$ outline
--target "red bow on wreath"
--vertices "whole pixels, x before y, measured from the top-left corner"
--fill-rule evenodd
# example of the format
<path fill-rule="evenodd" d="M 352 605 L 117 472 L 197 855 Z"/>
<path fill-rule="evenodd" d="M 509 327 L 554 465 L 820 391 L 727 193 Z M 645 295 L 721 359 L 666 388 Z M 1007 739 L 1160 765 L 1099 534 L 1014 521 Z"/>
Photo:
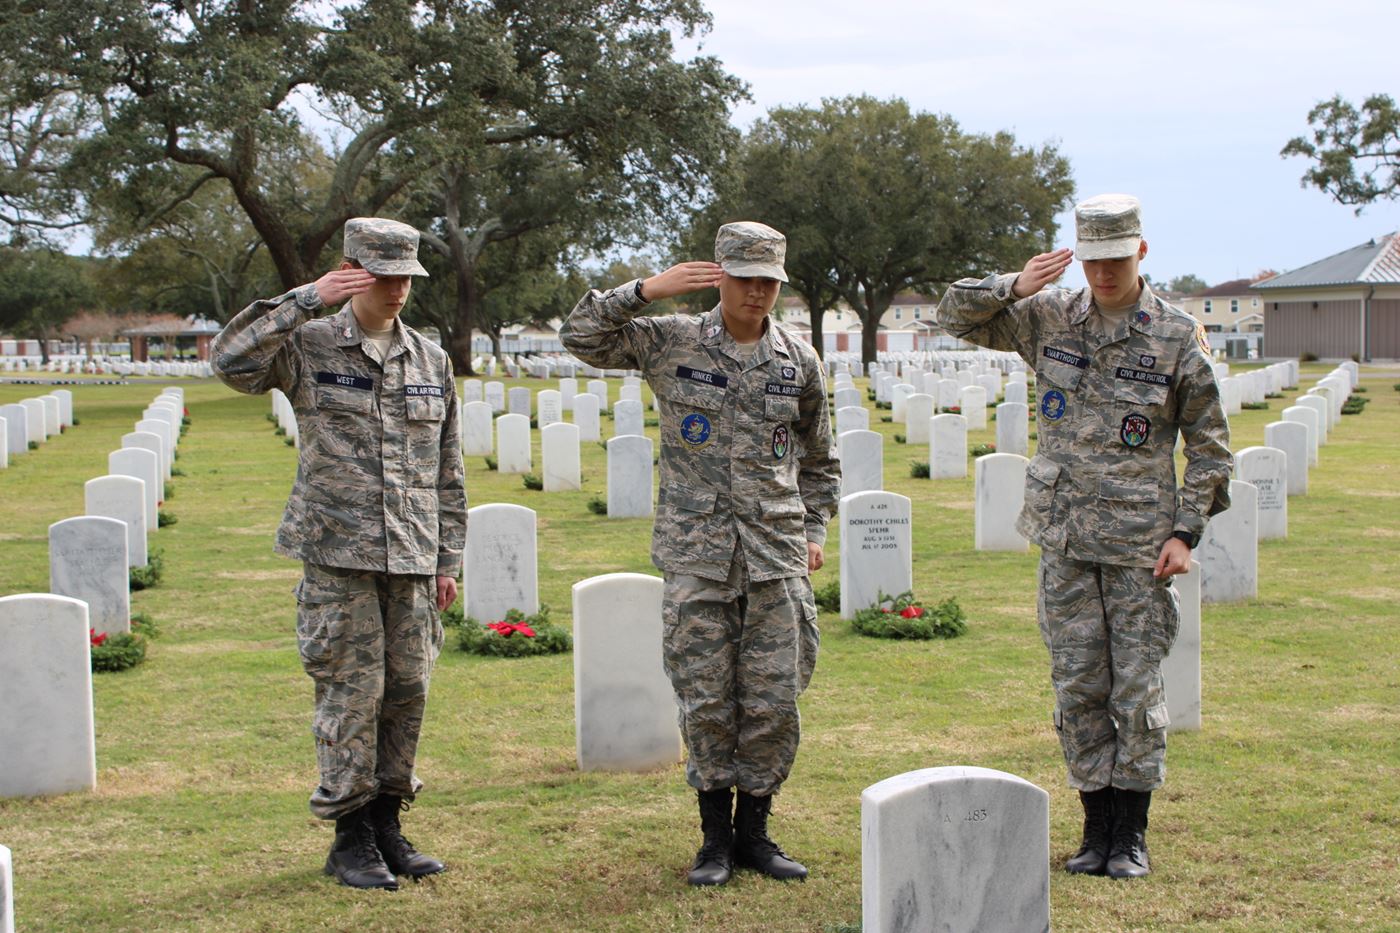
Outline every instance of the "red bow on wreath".
<path fill-rule="evenodd" d="M 501 621 L 488 623 L 487 628 L 491 629 L 499 634 L 503 637 L 508 637 L 517 632 L 525 637 L 533 638 L 536 634 L 530 626 L 525 623 L 512 623 Z"/>
<path fill-rule="evenodd" d="M 93 647 L 101 646 L 108 639 L 108 633 L 103 633 L 99 635 L 95 633 L 95 629 L 90 628 L 90 642 Z"/>

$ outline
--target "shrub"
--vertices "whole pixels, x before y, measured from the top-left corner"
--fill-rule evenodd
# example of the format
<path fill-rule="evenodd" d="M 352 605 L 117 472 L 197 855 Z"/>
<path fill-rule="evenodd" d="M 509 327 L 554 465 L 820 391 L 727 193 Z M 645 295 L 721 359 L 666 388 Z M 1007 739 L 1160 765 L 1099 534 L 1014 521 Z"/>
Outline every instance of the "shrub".
<path fill-rule="evenodd" d="M 930 610 L 916 600 L 910 590 L 893 598 L 881 592 L 875 605 L 858 612 L 851 622 L 855 632 L 872 637 L 910 639 L 953 638 L 966 632 L 966 617 L 954 598 L 950 598 Z"/>
<path fill-rule="evenodd" d="M 1351 394 L 1345 401 L 1341 409 L 1341 414 L 1346 415 L 1358 414 L 1362 412 L 1369 401 L 1367 397 Z"/>
<path fill-rule="evenodd" d="M 893 438 L 896 444 L 906 444 L 906 436 L 902 434 L 894 434 Z"/>
<path fill-rule="evenodd" d="M 285 437 L 284 440 L 284 444 L 289 447 L 296 447 L 296 440 L 291 437 Z"/>
<path fill-rule="evenodd" d="M 148 554 L 148 560 L 147 565 L 129 568 L 129 583 L 131 591 L 139 591 L 157 586 L 160 582 L 163 575 L 163 554 L 157 550 Z"/>
<path fill-rule="evenodd" d="M 590 512 L 600 515 L 607 515 L 608 511 L 607 502 L 605 498 L 595 495 L 588 500 L 587 505 Z"/>
<path fill-rule="evenodd" d="M 182 477 L 186 475 L 184 471 L 178 467 L 172 466 L 171 473 L 171 478 L 178 477 Z M 168 493 L 168 487 L 167 488 L 167 495 Z"/>
<path fill-rule="evenodd" d="M 178 517 L 173 514 L 160 509 L 158 512 L 158 528 L 172 526 L 178 522 Z"/>
<path fill-rule="evenodd" d="M 493 455 L 487 455 L 483 458 L 488 471 L 496 471 L 498 468 L 498 463 L 497 458 Z"/>
<path fill-rule="evenodd" d="M 946 414 L 961 414 L 961 406 L 946 406 L 938 409 L 939 413 Z"/>
<path fill-rule="evenodd" d="M 1270 406 L 1269 406 L 1268 402 L 1250 402 L 1241 404 L 1242 410 L 1268 410 Z"/>
<path fill-rule="evenodd" d="M 996 447 L 994 443 L 976 444 L 970 451 L 972 457 L 975 458 L 990 454 L 996 453 Z"/>
<path fill-rule="evenodd" d="M 527 616 L 517 610 L 508 611 L 504 620 L 491 622 L 483 625 L 468 616 L 459 628 L 459 645 L 462 650 L 478 655 L 500 657 L 520 657 L 569 652 L 572 647 L 572 637 L 568 631 L 550 622 L 548 606 L 542 606 L 537 613 Z"/>
<path fill-rule="evenodd" d="M 1304 352 L 1300 357 L 1300 362 L 1316 362 L 1319 358 L 1316 353 L 1308 352 Z"/>
<path fill-rule="evenodd" d="M 90 629 L 92 671 L 97 672 L 116 672 L 129 669 L 141 663 L 145 657 L 146 646 L 145 639 L 138 634 L 126 633 L 97 635 Z"/>
<path fill-rule="evenodd" d="M 28 441 L 27 448 L 32 451 L 39 449 L 39 443 L 36 441 L 30 440 L 32 441 Z"/>
<path fill-rule="evenodd" d="M 882 416 L 880 420 L 883 423 L 892 423 L 893 421 L 892 416 Z"/>
<path fill-rule="evenodd" d="M 544 488 L 542 478 L 532 473 L 527 473 L 522 476 L 522 482 L 525 488 L 532 490 L 540 491 Z"/>
<path fill-rule="evenodd" d="M 285 429 L 279 426 L 275 429 L 274 434 L 277 436 L 285 436 L 286 432 Z"/>
<path fill-rule="evenodd" d="M 910 462 L 910 474 L 912 478 L 921 478 L 926 479 L 930 477 L 930 467 L 928 461 L 924 460 Z"/>
<path fill-rule="evenodd" d="M 160 637 L 160 627 L 154 618 L 144 611 L 136 611 L 131 617 L 130 623 L 132 631 L 148 639 L 155 639 Z"/>
<path fill-rule="evenodd" d="M 840 612 L 840 586 L 839 577 L 818 588 L 814 588 L 814 598 L 818 608 L 831 612 Z"/>

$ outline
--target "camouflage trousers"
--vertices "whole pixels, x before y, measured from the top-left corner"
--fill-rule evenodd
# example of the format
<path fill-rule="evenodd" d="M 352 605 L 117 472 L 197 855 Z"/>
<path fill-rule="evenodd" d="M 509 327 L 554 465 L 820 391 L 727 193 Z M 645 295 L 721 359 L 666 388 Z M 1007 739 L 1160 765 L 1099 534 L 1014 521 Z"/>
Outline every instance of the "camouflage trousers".
<path fill-rule="evenodd" d="M 321 782 L 309 800 L 313 815 L 330 820 L 357 809 L 383 792 L 412 799 L 422 786 L 413 769 L 431 671 L 443 644 L 443 631 L 435 603 L 435 581 L 432 575 L 404 575 L 339 568 L 306 562 L 298 593 L 297 635 L 302 665 L 316 684 L 313 726 Z"/>
<path fill-rule="evenodd" d="M 1090 791 L 1109 786 L 1136 791 L 1153 791 L 1164 782 L 1167 712 L 1160 663 L 1175 640 L 1179 624 L 1178 600 L 1169 578 L 1155 580 L 1151 569 L 1072 560 L 1043 550 L 1039 570 L 1038 614 L 1041 633 L 1050 653 L 1056 708 L 1054 716 L 1073 789 Z"/>
<path fill-rule="evenodd" d="M 815 666 L 819 641 L 815 605 L 809 580 L 805 576 L 758 582 L 749 580 L 742 554 L 736 554 L 728 578 L 722 583 L 694 576 L 666 573 L 663 600 L 663 664 L 678 699 L 680 729 L 688 751 L 687 782 L 700 791 L 734 787 L 756 796 L 775 793 L 788 776 L 796 755 L 801 728 L 796 698 L 808 685 Z"/>

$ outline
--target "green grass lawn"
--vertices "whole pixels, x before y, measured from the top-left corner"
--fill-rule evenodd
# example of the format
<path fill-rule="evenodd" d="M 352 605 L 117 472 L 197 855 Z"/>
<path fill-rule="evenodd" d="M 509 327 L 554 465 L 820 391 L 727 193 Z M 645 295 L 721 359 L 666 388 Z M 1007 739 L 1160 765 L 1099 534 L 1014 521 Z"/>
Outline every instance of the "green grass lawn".
<path fill-rule="evenodd" d="M 214 382 L 184 382 L 191 420 L 166 508 L 180 520 L 151 537 L 165 558 L 165 583 L 132 596 L 164 629 L 139 669 L 95 677 L 98 789 L 92 794 L 0 802 L 0 842 L 14 850 L 17 923 L 22 931 L 124 930 L 837 931 L 858 929 L 860 917 L 860 790 L 903 770 L 972 764 L 1016 773 L 1051 792 L 1051 853 L 1056 868 L 1078 845 L 1078 810 L 1053 733 L 1047 659 L 1035 625 L 1035 555 L 973 552 L 972 482 L 911 479 L 907 466 L 927 449 L 886 443 L 885 487 L 914 499 L 915 593 L 927 603 L 955 595 L 969 614 L 969 634 L 950 642 L 898 644 L 860 638 L 835 616 L 822 614 L 822 658 L 802 706 L 805 737 L 792 778 L 775 806 L 774 836 L 813 872 L 806 884 L 780 884 L 742 872 L 722 890 L 688 890 L 683 876 L 699 843 L 697 808 L 679 767 L 646 774 L 582 774 L 575 770 L 571 657 L 492 661 L 445 650 L 435 673 L 417 769 L 428 787 L 404 823 L 411 840 L 450 864 L 449 873 L 391 894 L 343 889 L 319 873 L 332 830 L 310 816 L 305 801 L 316 779 L 310 726 L 312 686 L 296 659 L 293 591 L 300 565 L 272 554 L 272 538 L 295 471 L 295 455 L 266 419 L 269 399 L 241 397 Z M 1289 500 L 1290 538 L 1261 544 L 1259 599 L 1203 609 L 1204 731 L 1171 736 L 1168 781 L 1154 803 L 1149 837 L 1155 872 L 1141 883 L 1051 874 L 1052 916 L 1056 931 L 1400 929 L 1400 396 L 1393 371 L 1364 380 L 1372 404 L 1342 421 L 1310 479 L 1310 495 Z M 83 512 L 83 481 L 105 473 L 106 457 L 166 380 L 73 388 L 79 425 L 0 470 L 0 594 L 47 590 L 47 525 Z M 584 491 L 546 494 L 467 461 L 470 504 L 512 501 L 538 510 L 541 598 L 568 625 L 573 582 L 610 571 L 648 571 L 649 520 L 610 520 L 589 513 L 587 499 L 605 493 L 605 451 L 583 444 Z M 1262 443 L 1264 428 L 1290 401 L 1232 418 L 1234 449 Z M 837 575 L 839 542 L 834 527 L 818 586 Z M 41 394 L 41 387 L 0 384 L 0 403 Z M 872 410 L 872 428 L 891 436 L 905 427 L 886 423 Z M 1330 367 L 1304 366 L 1306 388 Z M 968 443 L 994 441 L 994 423 Z"/>

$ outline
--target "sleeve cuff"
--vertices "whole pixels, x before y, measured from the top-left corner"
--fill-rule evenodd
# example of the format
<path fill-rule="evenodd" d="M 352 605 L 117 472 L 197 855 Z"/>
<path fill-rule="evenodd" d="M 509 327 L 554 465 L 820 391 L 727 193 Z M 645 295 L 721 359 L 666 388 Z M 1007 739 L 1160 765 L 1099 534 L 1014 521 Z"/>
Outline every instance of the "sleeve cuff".
<path fill-rule="evenodd" d="M 827 530 L 824 525 L 818 525 L 815 523 L 809 522 L 805 527 L 805 535 L 808 543 L 815 544 L 820 547 L 824 547 L 827 536 Z"/>
<path fill-rule="evenodd" d="M 311 283 L 295 289 L 292 293 L 298 306 L 303 310 L 309 313 L 313 313 L 323 308 L 324 304 L 315 283 Z"/>
<path fill-rule="evenodd" d="M 629 311 L 636 312 L 646 307 L 650 302 L 642 298 L 638 293 L 638 287 L 641 281 L 639 277 L 613 289 L 613 295 L 620 300 L 623 307 Z"/>
<path fill-rule="evenodd" d="M 436 576 L 444 576 L 462 580 L 464 568 L 462 553 L 439 554 L 437 563 Z"/>

